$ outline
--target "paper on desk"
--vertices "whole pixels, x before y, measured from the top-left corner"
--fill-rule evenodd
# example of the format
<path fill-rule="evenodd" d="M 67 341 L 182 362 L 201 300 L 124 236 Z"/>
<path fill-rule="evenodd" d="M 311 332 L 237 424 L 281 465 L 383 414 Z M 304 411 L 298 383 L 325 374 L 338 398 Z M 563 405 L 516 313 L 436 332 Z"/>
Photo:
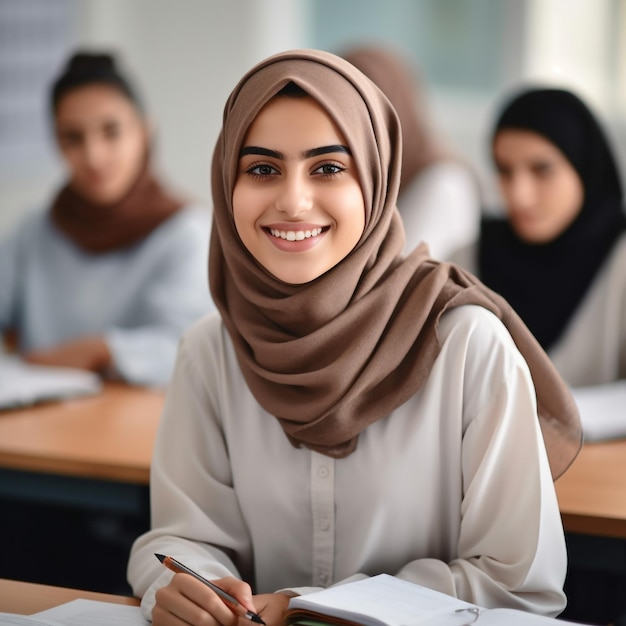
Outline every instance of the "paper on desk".
<path fill-rule="evenodd" d="M 0 353 L 0 409 L 8 409 L 31 405 L 40 402 L 52 400 L 60 400 L 77 396 L 94 394 L 101 390 L 102 384 L 98 376 L 92 372 L 71 368 L 54 367 L 29 364 L 14 356 L 9 357 Z"/>
<path fill-rule="evenodd" d="M 626 438 L 626 381 L 622 380 L 613 383 L 586 387 L 574 388 L 572 392 L 579 409 L 584 436 L 587 441 L 596 441 L 620 438 Z"/>
<path fill-rule="evenodd" d="M 5 626 L 64 626 L 58 622 L 46 620 L 44 621 L 34 617 L 11 613 L 0 612 L 0 625 Z"/>
<path fill-rule="evenodd" d="M 77 599 L 35 614 L 31 617 L 38 619 L 55 620 L 48 622 L 44 621 L 42 625 L 81 626 L 109 626 L 113 623 L 117 626 L 149 626 L 149 622 L 144 618 L 139 607 L 85 599 Z M 24 622 L 22 626 L 34 626 L 29 622 Z"/>

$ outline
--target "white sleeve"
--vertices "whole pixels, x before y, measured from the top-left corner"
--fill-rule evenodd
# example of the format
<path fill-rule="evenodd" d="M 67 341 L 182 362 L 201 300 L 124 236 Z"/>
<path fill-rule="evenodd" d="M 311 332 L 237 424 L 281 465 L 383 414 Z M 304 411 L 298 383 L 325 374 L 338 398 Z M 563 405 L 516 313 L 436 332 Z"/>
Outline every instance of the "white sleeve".
<path fill-rule="evenodd" d="M 164 246 L 158 249 L 158 256 L 148 260 L 153 267 L 133 306 L 132 318 L 125 327 L 117 326 L 108 331 L 105 338 L 112 354 L 114 373 L 132 384 L 149 385 L 165 385 L 172 375 L 179 338 L 198 319 L 215 310 L 209 291 L 208 276 L 208 230 L 183 228 L 173 233 Z"/>
<path fill-rule="evenodd" d="M 537 415 L 535 392 L 528 368 L 504 327 L 498 323 L 499 332 L 486 334 L 480 327 L 467 344 L 463 408 L 466 427 L 462 443 L 462 482 L 463 494 L 457 555 L 449 562 L 433 559 L 421 559 L 409 563 L 398 572 L 398 576 L 482 606 L 515 608 L 539 614 L 555 616 L 566 606 L 563 590 L 567 564 L 564 534 L 556 495 Z"/>
<path fill-rule="evenodd" d="M 449 255 L 456 249 L 472 241 L 478 236 L 481 210 L 478 182 L 463 164 L 451 161 L 434 164 L 420 173 L 415 181 L 404 190 L 398 202 L 406 233 L 405 252 L 410 252 L 421 242 L 427 242 L 431 256 L 439 260 L 447 260 Z"/>

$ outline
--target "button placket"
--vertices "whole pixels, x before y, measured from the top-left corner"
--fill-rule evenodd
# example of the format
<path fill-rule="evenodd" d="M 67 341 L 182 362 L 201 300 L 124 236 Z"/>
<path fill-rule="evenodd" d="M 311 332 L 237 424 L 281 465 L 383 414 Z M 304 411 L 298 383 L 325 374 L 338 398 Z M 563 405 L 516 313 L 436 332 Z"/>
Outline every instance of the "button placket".
<path fill-rule="evenodd" d="M 311 497 L 313 521 L 313 584 L 317 586 L 325 586 L 332 582 L 333 576 L 335 523 L 334 490 L 334 459 L 312 452 L 311 457 Z"/>

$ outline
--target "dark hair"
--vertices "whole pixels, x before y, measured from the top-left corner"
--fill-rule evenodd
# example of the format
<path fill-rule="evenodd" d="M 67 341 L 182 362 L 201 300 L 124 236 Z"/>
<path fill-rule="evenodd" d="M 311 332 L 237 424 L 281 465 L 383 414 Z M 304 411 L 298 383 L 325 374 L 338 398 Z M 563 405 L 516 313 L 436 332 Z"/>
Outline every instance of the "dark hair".
<path fill-rule="evenodd" d="M 308 97 L 309 95 L 305 90 L 294 82 L 290 81 L 279 91 L 278 91 L 275 97 L 288 97 L 297 98 Z"/>
<path fill-rule="evenodd" d="M 94 53 L 83 51 L 78 51 L 69 58 L 61 74 L 57 77 L 52 86 L 50 96 L 51 112 L 55 114 L 59 103 L 63 96 L 74 89 L 93 84 L 104 84 L 114 87 L 131 101 L 139 111 L 143 114 L 143 107 L 134 89 L 129 82 L 120 72 L 114 57 L 109 53 Z"/>

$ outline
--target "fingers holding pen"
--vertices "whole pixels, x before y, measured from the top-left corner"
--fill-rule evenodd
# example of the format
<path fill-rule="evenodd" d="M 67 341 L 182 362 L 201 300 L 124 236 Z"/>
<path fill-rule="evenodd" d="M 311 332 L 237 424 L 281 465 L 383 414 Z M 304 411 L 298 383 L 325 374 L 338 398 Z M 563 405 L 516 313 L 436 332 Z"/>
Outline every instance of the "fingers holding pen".
<path fill-rule="evenodd" d="M 254 613 L 256 613 L 251 586 L 240 579 L 232 576 L 213 581 L 217 585 L 226 592 L 235 597 L 241 606 L 247 611 Z"/>
<path fill-rule="evenodd" d="M 259 615 L 261 616 L 267 626 L 283 626 L 286 622 L 286 615 L 290 598 L 291 597 L 287 595 L 279 592 L 277 593 L 254 595 L 255 606 L 257 607 Z"/>
<path fill-rule="evenodd" d="M 213 590 L 186 573 L 178 573 L 173 576 L 169 585 L 158 590 L 156 594 L 156 603 L 152 613 L 153 626 L 236 626 L 240 619 Z M 230 578 L 220 580 L 221 585 L 229 585 L 230 592 L 237 597 L 236 593 L 240 591 L 244 594 L 239 601 L 245 606 L 252 605 L 252 599 L 250 587 L 241 581 L 232 579 L 244 587 L 240 589 L 237 585 L 229 584 Z M 247 590 L 242 589 L 247 586 Z"/>

